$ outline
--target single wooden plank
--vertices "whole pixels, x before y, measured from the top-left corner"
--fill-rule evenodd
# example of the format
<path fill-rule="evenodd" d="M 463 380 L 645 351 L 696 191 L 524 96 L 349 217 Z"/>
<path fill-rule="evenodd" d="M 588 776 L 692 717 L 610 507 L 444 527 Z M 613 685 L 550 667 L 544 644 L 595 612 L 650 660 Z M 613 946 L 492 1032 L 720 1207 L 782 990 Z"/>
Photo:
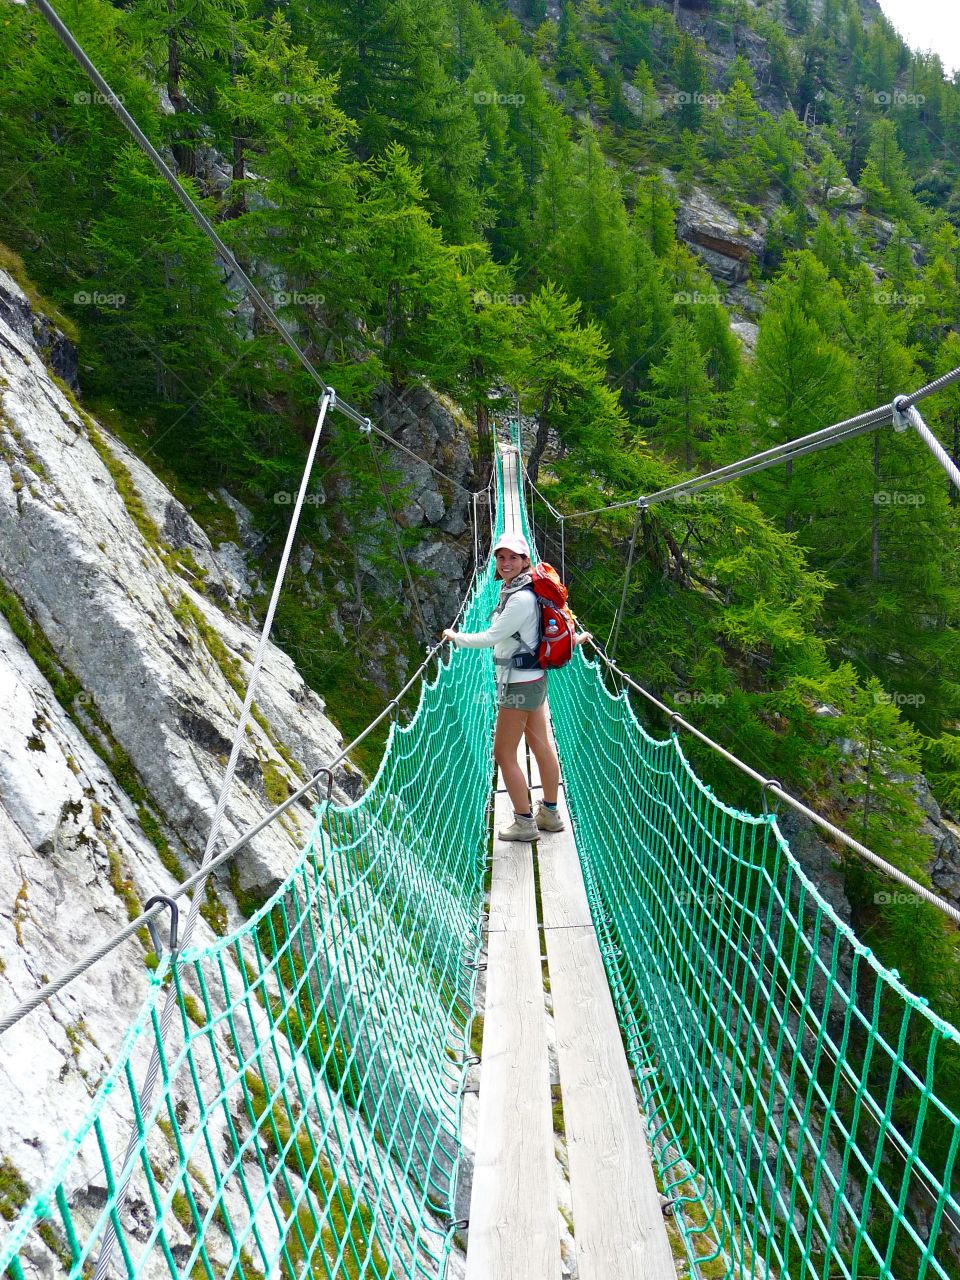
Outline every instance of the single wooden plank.
<path fill-rule="evenodd" d="M 496 791 L 494 813 L 493 871 L 491 886 L 488 929 L 492 932 L 536 927 L 536 903 L 531 844 L 527 842 L 498 840 L 497 833 L 499 828 L 513 822 L 513 809 L 508 793 L 504 789 Z"/>
<path fill-rule="evenodd" d="M 544 1003 L 537 928 L 524 930 L 507 930 L 490 935 L 480 1085 L 478 1139 L 473 1178 L 468 1241 L 466 1280 L 560 1280 L 560 1250 Z"/>
<path fill-rule="evenodd" d="M 650 1155 L 595 934 L 590 926 L 546 930 L 577 1252 L 579 1280 L 676 1280 L 676 1271 L 657 1192 Z"/>
<path fill-rule="evenodd" d="M 558 812 L 565 822 L 565 829 L 557 833 L 545 833 L 538 847 L 542 918 L 545 930 L 575 926 L 592 926 L 592 920 L 583 879 L 582 872 L 564 792 L 562 786 L 558 796 Z"/>
<path fill-rule="evenodd" d="M 497 841 L 494 847 L 477 1141 L 471 1198 L 466 1280 L 560 1280 L 560 1249 L 545 1007 L 534 892 L 531 844 Z M 511 821 L 513 811 L 506 793 L 498 793 L 494 809 L 497 821 Z"/>

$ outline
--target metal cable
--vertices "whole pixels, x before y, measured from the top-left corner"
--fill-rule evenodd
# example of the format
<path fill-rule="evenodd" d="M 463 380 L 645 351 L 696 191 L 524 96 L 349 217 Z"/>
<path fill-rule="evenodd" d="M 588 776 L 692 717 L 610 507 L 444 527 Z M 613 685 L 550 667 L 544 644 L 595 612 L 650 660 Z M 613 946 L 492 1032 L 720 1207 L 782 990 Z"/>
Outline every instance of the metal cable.
<path fill-rule="evenodd" d="M 908 423 L 914 427 L 931 452 L 946 472 L 953 486 L 960 492 L 960 471 L 943 446 L 927 425 L 917 409 L 911 405 L 906 405 L 906 398 L 898 398 L 894 403 L 894 408 Z"/>
<path fill-rule="evenodd" d="M 960 367 L 948 372 L 922 387 L 917 391 L 909 395 L 898 397 L 896 402 L 905 408 L 913 406 L 917 401 L 938 391 L 960 380 Z"/>
<path fill-rule="evenodd" d="M 446 641 L 433 646 L 424 660 L 387 706 L 335 757 L 317 771 L 312 777 L 208 863 L 177 886 L 166 896 L 175 899 L 182 897 L 207 878 L 210 873 L 229 862 L 253 839 L 320 784 L 325 779 L 330 782 L 333 770 L 390 715 L 394 714 L 398 704 L 421 678 Z M 54 997 L 70 983 L 95 965 L 142 928 L 151 925 L 167 908 L 163 905 L 158 905 L 144 912 L 56 978 L 45 984 L 0 1019 L 0 1037 L 31 1012 Z M 469 598 L 479 570 L 475 569 L 453 624 L 460 620 Z"/>
<path fill-rule="evenodd" d="M 892 420 L 892 407 L 887 405 L 824 429 L 771 448 L 689 480 L 683 481 L 651 494 L 579 512 L 565 513 L 565 519 L 572 520 L 631 507 L 640 499 L 648 506 L 675 498 L 759 471 L 852 438 Z"/>
<path fill-rule="evenodd" d="M 180 949 L 188 946 L 200 910 L 204 888 L 210 873 L 209 866 L 217 843 L 259 680 L 260 674 L 310 480 L 314 461 L 328 410 L 335 397 L 332 388 L 327 387 L 321 399 L 317 420 L 269 603 L 254 657 L 244 699 L 200 867 L 202 875 L 191 901 L 179 948 L 172 954 L 171 963 L 175 971 L 179 963 Z M 139 1094 L 142 1112 L 148 1111 L 160 1069 L 160 1055 L 178 1003 L 175 981 L 167 990 L 160 1018 L 158 1035 L 153 1045 L 149 1062 Z M 118 1215 L 122 1213 L 130 1180 L 138 1165 L 139 1135 L 135 1125 L 128 1142 L 117 1190 Z M 109 1269 L 117 1239 L 112 1217 L 106 1229 L 95 1269 L 94 1280 L 103 1280 Z"/>
<path fill-rule="evenodd" d="M 861 859 L 868 862 L 950 917 L 955 923 L 960 923 L 960 909 L 939 896 L 847 834 L 788 793 L 777 783 L 766 778 L 687 721 L 625 673 L 607 655 L 592 637 L 589 642 L 607 667 L 614 672 L 631 688 L 666 715 L 672 727 L 681 726 L 740 770 L 762 785 L 765 793 L 775 795 L 857 854 Z"/>
<path fill-rule="evenodd" d="M 622 595 L 615 616 L 609 644 L 612 657 L 615 652 L 619 636 L 621 623 L 626 604 L 635 551 L 638 530 L 642 514 L 645 508 L 642 502 L 637 502 L 629 546 L 628 557 L 623 579 Z"/>

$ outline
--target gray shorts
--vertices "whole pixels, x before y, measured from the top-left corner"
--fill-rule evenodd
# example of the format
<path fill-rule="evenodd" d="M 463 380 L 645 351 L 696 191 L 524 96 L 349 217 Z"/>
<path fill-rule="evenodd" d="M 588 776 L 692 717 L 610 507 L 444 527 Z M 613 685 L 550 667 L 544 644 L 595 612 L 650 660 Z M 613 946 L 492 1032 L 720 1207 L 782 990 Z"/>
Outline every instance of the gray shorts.
<path fill-rule="evenodd" d="M 499 706 L 526 711 L 532 711 L 542 705 L 546 697 L 547 689 L 547 679 L 545 671 L 538 679 L 530 681 L 522 681 L 508 682 L 503 689 L 498 699 Z"/>

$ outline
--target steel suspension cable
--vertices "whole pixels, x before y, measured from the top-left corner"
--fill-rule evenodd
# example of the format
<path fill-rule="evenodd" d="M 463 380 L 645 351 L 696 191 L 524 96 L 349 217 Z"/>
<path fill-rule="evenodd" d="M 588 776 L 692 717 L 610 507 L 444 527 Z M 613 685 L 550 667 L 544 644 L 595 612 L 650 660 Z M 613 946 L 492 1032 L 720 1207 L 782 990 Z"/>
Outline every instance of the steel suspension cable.
<path fill-rule="evenodd" d="M 574 520 L 634 506 L 641 498 L 648 506 L 748 475 L 855 437 L 891 421 L 892 411 L 890 406 L 883 406 L 856 417 L 784 443 L 706 473 L 672 485 L 651 494 L 617 502 L 584 511 L 565 513 L 565 519 Z"/>
<path fill-rule="evenodd" d="M 620 668 L 592 637 L 590 643 L 603 663 L 627 685 L 666 716 L 672 728 L 678 726 L 686 730 L 741 771 L 760 784 L 765 803 L 767 795 L 774 795 L 854 852 L 860 858 L 903 885 L 960 925 L 960 909 L 885 860 L 784 790 L 777 781 L 766 777 L 716 742 L 647 690 Z"/>
<path fill-rule="evenodd" d="M 423 678 L 433 659 L 439 655 L 446 642 L 434 645 L 423 661 L 393 698 L 340 753 L 315 772 L 313 776 L 199 870 L 175 887 L 166 897 L 175 900 L 191 892 L 215 870 L 227 864 L 259 834 L 323 783 L 331 790 L 333 772 L 385 719 L 396 714 L 400 702 Z M 0 1018 L 0 1037 L 37 1008 L 54 997 L 68 985 L 145 927 L 155 924 L 168 909 L 163 902 L 143 912 L 55 978 L 43 984 L 39 989 Z M 475 569 L 452 626 L 458 622 L 475 588 L 478 575 Z"/>
<path fill-rule="evenodd" d="M 154 1045 L 139 1096 L 142 1109 L 148 1111 L 159 1073 L 161 1055 L 177 1004 L 176 974 L 180 950 L 188 947 L 200 909 L 212 859 L 214 854 L 259 681 L 260 674 L 310 481 L 313 465 L 327 413 L 334 396 L 331 388 L 325 388 L 274 584 L 252 664 L 245 695 L 200 867 L 201 876 L 191 901 L 179 946 L 171 958 L 175 981 L 167 991 L 160 1019 L 158 1037 Z M 118 1201 L 120 1213 L 123 1209 L 130 1180 L 137 1166 L 139 1135 L 135 1129 L 131 1134 L 119 1184 Z M 96 1265 L 94 1280 L 102 1280 L 109 1268 L 116 1241 L 116 1232 L 111 1219 Z"/>

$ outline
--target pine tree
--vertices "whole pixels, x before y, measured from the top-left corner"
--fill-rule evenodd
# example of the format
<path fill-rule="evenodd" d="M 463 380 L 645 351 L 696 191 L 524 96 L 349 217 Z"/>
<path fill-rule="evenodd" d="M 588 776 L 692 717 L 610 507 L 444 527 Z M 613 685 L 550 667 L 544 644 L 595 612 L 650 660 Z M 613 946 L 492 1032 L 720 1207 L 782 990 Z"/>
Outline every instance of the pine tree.
<path fill-rule="evenodd" d="M 707 93 L 708 84 L 706 70 L 697 46 L 688 33 L 682 33 L 673 57 L 672 76 L 677 88 L 675 97 L 676 112 L 680 130 L 695 133 L 700 127 L 703 117 L 703 101 Z"/>
<path fill-rule="evenodd" d="M 455 43 L 449 12 L 439 0 L 371 0 L 361 5 L 343 6 L 333 0 L 299 0 L 299 27 L 308 33 L 308 46 L 324 51 L 324 68 L 339 74 L 341 107 L 359 126 L 355 144 L 361 160 L 382 154 L 391 142 L 400 143 L 420 168 L 433 215 L 451 243 L 472 239 L 482 215 L 475 185 L 482 152 L 476 117 L 462 89 L 445 65 L 442 51 Z"/>
<path fill-rule="evenodd" d="M 655 83 L 649 67 L 646 61 L 641 60 L 638 63 L 632 79 L 633 86 L 639 95 L 639 118 L 641 125 L 648 125 L 656 118 L 658 103 Z"/>
<path fill-rule="evenodd" d="M 838 326 L 835 306 L 829 304 L 824 270 L 810 254 L 801 254 L 772 289 L 761 322 L 753 365 L 746 374 L 746 396 L 751 403 L 756 435 L 741 444 L 762 448 L 802 435 L 847 417 L 854 403 L 851 360 L 831 334 Z M 813 516 L 816 505 L 817 477 L 823 465 L 823 454 L 816 453 L 797 462 L 803 477 L 795 484 L 793 463 L 759 474 L 749 483 L 761 496 L 763 508 L 776 516 L 787 530 L 795 530 Z"/>
<path fill-rule="evenodd" d="M 438 387 L 448 389 L 456 383 L 469 358 L 461 323 L 465 308 L 463 297 L 469 286 L 459 276 L 455 252 L 445 244 L 427 209 L 422 173 L 399 144 L 389 144 L 383 154 L 365 167 L 362 215 L 366 231 L 364 265 L 372 285 L 366 316 L 378 332 L 383 365 L 397 391 L 414 375 L 426 376 Z"/>
<path fill-rule="evenodd" d="M 674 325 L 664 359 L 650 368 L 649 377 L 653 389 L 639 398 L 651 418 L 650 438 L 659 442 L 669 451 L 678 454 L 689 471 L 703 443 L 708 439 L 713 428 L 717 410 L 716 396 L 692 321 L 681 317 Z"/>
<path fill-rule="evenodd" d="M 874 122 L 870 132 L 870 143 L 863 170 L 859 177 L 859 184 L 874 209 L 901 218 L 913 226 L 919 215 L 917 205 L 912 193 L 912 183 L 907 169 L 905 157 L 897 142 L 896 129 L 892 121 L 883 118 Z"/>
<path fill-rule="evenodd" d="M 221 101 L 231 119 L 242 121 L 247 136 L 246 159 L 258 176 L 233 183 L 230 194 L 233 210 L 239 214 L 225 232 L 248 260 L 282 263 L 283 284 L 274 297 L 278 308 L 291 308 L 290 321 L 308 335 L 308 344 L 323 351 L 332 335 L 340 343 L 352 331 L 356 307 L 363 297 L 366 279 L 355 251 L 365 237 L 358 210 L 357 167 L 348 147 L 356 128 L 336 104 L 337 81 L 322 76 L 303 48 L 292 44 L 289 23 L 278 13 L 247 44 L 231 86 L 222 90 Z"/>
<path fill-rule="evenodd" d="M 555 430 L 564 448 L 576 448 L 585 466 L 590 460 L 616 453 L 628 426 L 617 397 L 606 384 L 605 372 L 609 351 L 595 322 L 579 323 L 580 305 L 548 283 L 531 299 L 524 312 L 524 344 L 518 358 L 517 371 L 523 406 L 537 418 L 537 434 L 526 466 L 535 482 L 550 430 Z"/>
<path fill-rule="evenodd" d="M 569 192 L 565 226 L 561 228 L 548 268 L 552 277 L 562 281 L 565 290 L 580 299 L 586 314 L 604 325 L 618 298 L 627 288 L 629 224 L 617 176 L 606 163 L 594 136 L 590 132 L 574 153 L 573 184 Z"/>

